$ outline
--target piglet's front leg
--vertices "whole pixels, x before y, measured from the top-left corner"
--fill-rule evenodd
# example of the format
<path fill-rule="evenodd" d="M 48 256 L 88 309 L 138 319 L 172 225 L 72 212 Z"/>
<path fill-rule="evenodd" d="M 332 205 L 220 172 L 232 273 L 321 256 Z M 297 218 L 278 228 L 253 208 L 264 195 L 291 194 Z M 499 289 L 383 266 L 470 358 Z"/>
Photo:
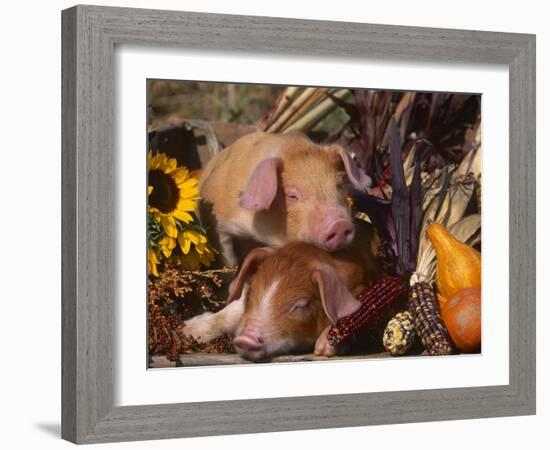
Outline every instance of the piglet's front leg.
<path fill-rule="evenodd" d="M 314 350 L 314 354 L 318 356 L 325 356 L 329 357 L 332 356 L 345 354 L 349 350 L 350 346 L 347 344 L 340 344 L 336 346 L 332 346 L 329 342 L 328 337 L 328 333 L 331 327 L 329 324 L 322 332 L 317 339 Z"/>
<path fill-rule="evenodd" d="M 244 300 L 241 298 L 234 301 L 216 313 L 206 312 L 200 315 L 194 317 L 186 321 L 182 330 L 183 334 L 192 337 L 201 343 L 205 343 L 226 334 L 234 335 L 244 310 Z"/>
<path fill-rule="evenodd" d="M 230 234 L 219 230 L 218 232 L 220 245 L 222 250 L 222 254 L 225 260 L 225 264 L 229 267 L 235 267 L 239 265 L 239 261 L 238 257 L 236 253 L 234 237 Z"/>

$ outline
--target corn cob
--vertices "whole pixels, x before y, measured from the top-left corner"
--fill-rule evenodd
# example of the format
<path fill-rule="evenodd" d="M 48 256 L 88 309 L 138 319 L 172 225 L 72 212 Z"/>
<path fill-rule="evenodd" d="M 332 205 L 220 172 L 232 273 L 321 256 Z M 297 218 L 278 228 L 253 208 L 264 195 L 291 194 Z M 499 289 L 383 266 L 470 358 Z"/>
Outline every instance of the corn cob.
<path fill-rule="evenodd" d="M 415 273 L 411 277 L 411 285 L 409 293 L 408 309 L 414 318 L 415 328 L 427 352 L 431 355 L 447 355 L 453 352 L 452 344 L 447 330 L 441 318 L 438 301 L 431 285 L 425 281 L 421 281 L 419 275 Z"/>
<path fill-rule="evenodd" d="M 396 307 L 398 303 L 404 295 L 406 291 L 405 285 L 399 277 L 393 276 L 386 276 L 377 281 L 358 296 L 358 300 L 361 302 L 361 306 L 353 313 L 341 319 L 329 329 L 328 338 L 330 344 L 334 346 L 344 343 L 357 331 L 361 329 L 370 327 L 376 324 L 383 316 Z"/>
<path fill-rule="evenodd" d="M 384 330 L 383 335 L 383 344 L 386 350 L 393 356 L 404 355 L 414 342 L 416 336 L 413 317 L 410 311 L 403 311 L 398 313 L 389 321 Z"/>

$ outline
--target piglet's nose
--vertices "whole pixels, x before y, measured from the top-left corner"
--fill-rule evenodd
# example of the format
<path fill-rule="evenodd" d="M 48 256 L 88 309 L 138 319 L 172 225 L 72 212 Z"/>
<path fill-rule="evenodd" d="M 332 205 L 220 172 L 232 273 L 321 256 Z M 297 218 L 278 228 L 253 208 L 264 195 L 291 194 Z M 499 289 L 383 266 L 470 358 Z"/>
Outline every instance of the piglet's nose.
<path fill-rule="evenodd" d="M 354 236 L 354 229 L 352 224 L 348 220 L 342 219 L 337 219 L 328 226 L 324 236 L 323 244 L 328 251 L 336 251 L 350 244 Z"/>
<path fill-rule="evenodd" d="M 245 352 L 252 351 L 256 351 L 262 349 L 264 342 L 262 338 L 258 333 L 251 331 L 247 331 L 235 337 L 232 344 L 236 347 L 237 351 L 241 350 Z"/>

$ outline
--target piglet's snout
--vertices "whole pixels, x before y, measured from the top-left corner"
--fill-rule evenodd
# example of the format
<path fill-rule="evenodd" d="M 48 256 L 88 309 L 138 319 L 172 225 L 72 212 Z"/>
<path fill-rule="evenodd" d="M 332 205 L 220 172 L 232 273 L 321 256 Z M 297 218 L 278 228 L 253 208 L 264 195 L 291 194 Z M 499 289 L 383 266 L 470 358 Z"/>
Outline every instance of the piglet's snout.
<path fill-rule="evenodd" d="M 259 361 L 267 359 L 267 353 L 264 341 L 260 334 L 253 330 L 245 330 L 233 339 L 233 345 L 235 349 L 243 358 L 255 361 Z"/>
<path fill-rule="evenodd" d="M 322 237 L 322 245 L 329 251 L 336 251 L 346 247 L 351 243 L 354 237 L 354 226 L 350 221 L 342 218 L 337 218 L 335 219 L 329 219 L 325 224 Z"/>

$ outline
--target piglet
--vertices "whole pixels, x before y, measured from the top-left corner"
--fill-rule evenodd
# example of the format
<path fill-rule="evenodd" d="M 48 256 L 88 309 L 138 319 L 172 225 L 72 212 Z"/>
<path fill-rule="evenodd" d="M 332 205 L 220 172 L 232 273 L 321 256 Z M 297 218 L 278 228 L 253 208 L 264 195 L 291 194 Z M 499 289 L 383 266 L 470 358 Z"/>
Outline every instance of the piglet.
<path fill-rule="evenodd" d="M 237 276 L 230 287 L 229 304 L 217 314 L 205 313 L 186 322 L 183 332 L 202 342 L 206 342 L 227 333 L 234 336 L 233 343 L 235 349 L 242 357 L 255 362 L 267 361 L 274 355 L 294 353 L 307 353 L 313 351 L 318 355 L 332 356 L 344 352 L 346 348 L 335 348 L 328 343 L 327 334 L 331 324 L 335 324 L 339 319 L 352 313 L 361 306 L 355 297 L 382 275 L 374 257 L 377 241 L 370 230 L 369 235 L 361 232 L 362 240 L 356 239 L 351 248 L 331 253 L 309 243 L 299 242 L 290 243 L 280 248 L 257 248 L 247 255 Z"/>
<path fill-rule="evenodd" d="M 210 238 L 221 251 L 228 266 L 238 265 L 250 250 L 261 245 L 279 247 L 293 241 L 303 241 L 312 243 L 329 252 L 337 251 L 349 245 L 353 239 L 355 232 L 346 198 L 347 189 L 350 185 L 359 190 L 366 190 L 370 185 L 370 178 L 361 171 L 347 152 L 339 144 L 326 147 L 315 144 L 302 134 L 275 134 L 256 132 L 243 137 L 212 158 L 205 167 L 199 183 L 201 199 L 200 214 L 202 220 L 210 231 Z"/>

